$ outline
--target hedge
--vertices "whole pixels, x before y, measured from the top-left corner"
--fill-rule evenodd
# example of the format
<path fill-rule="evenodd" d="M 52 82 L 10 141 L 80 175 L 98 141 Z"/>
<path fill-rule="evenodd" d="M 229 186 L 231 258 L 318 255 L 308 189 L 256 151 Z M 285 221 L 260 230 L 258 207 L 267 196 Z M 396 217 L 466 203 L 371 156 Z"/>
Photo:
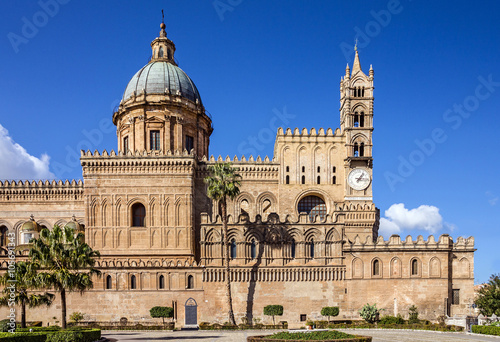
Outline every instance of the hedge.
<path fill-rule="evenodd" d="M 76 330 L 72 331 L 70 330 L 53 332 L 55 331 L 26 332 L 6 333 L 0 333 L 0 341 L 19 342 L 93 342 L 99 340 L 101 336 L 101 330 L 95 329 L 90 330 Z"/>
<path fill-rule="evenodd" d="M 490 335 L 500 336 L 500 327 L 494 326 L 485 326 L 473 325 L 472 328 L 472 332 L 474 333 Z"/>
<path fill-rule="evenodd" d="M 298 333 L 282 332 L 271 335 L 265 336 L 253 336 L 247 338 L 247 342 L 281 342 L 285 341 L 288 342 L 309 340 L 320 341 L 326 341 L 331 342 L 335 341 L 350 342 L 372 342 L 372 337 L 361 336 L 357 336 L 344 333 L 336 331 L 317 331 L 315 332 L 307 332 L 303 333 L 299 332 Z"/>
<path fill-rule="evenodd" d="M 45 342 L 47 337 L 47 333 L 39 332 L 25 332 L 15 333 L 4 332 L 0 333 L 0 341 L 17 342 Z"/>

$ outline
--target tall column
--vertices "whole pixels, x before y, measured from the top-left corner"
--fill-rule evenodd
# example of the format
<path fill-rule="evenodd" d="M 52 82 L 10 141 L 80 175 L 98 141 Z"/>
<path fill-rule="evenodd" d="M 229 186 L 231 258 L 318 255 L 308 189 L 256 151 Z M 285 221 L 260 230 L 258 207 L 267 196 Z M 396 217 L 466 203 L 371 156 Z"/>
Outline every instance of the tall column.
<path fill-rule="evenodd" d="M 170 150 L 171 150 L 171 136 L 170 131 L 171 133 L 170 117 L 169 115 L 165 115 L 165 119 L 163 137 L 164 142 L 163 145 L 163 149 L 165 153 Z"/>
<path fill-rule="evenodd" d="M 135 118 L 129 118 L 129 121 L 131 125 L 131 138 L 130 145 L 129 149 L 134 153 L 136 149 L 135 134 Z"/>
<path fill-rule="evenodd" d="M 179 150 L 182 154 L 183 150 L 183 134 L 182 125 L 183 119 L 180 117 L 176 117 L 175 130 L 175 143 L 174 148 L 175 150 Z"/>

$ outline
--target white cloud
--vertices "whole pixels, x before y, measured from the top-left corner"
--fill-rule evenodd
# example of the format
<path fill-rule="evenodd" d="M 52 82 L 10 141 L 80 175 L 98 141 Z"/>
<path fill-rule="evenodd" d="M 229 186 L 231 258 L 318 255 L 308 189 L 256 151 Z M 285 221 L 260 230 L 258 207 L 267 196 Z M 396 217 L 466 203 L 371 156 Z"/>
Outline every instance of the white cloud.
<path fill-rule="evenodd" d="M 49 171 L 49 162 L 50 158 L 47 154 L 43 154 L 40 158 L 35 157 L 31 155 L 20 145 L 14 142 L 7 130 L 0 124 L 0 179 L 19 179 L 23 180 L 28 179 L 54 179 L 55 177 L 53 173 Z"/>
<path fill-rule="evenodd" d="M 380 234 L 386 236 L 394 234 L 399 234 L 403 230 L 409 231 L 414 230 L 423 230 L 433 234 L 444 228 L 451 230 L 455 229 L 454 225 L 443 221 L 443 219 L 439 212 L 439 208 L 427 205 L 422 205 L 417 208 L 411 209 L 407 209 L 403 203 L 393 204 L 389 209 L 385 211 L 385 217 L 380 219 Z"/>

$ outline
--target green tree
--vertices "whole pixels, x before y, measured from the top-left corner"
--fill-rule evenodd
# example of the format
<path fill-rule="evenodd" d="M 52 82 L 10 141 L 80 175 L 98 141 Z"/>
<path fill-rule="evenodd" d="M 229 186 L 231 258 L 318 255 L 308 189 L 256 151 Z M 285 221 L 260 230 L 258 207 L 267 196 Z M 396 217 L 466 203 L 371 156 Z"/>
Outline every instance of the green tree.
<path fill-rule="evenodd" d="M 276 315 L 279 316 L 283 315 L 283 306 L 281 305 L 269 305 L 265 306 L 263 311 L 264 315 L 272 316 L 273 318 L 273 325 L 275 325 L 275 317 Z"/>
<path fill-rule="evenodd" d="M 413 305 L 409 307 L 409 318 L 408 323 L 411 324 L 419 323 L 418 316 L 418 310 L 416 306 L 414 305 Z"/>
<path fill-rule="evenodd" d="M 228 198 L 232 200 L 239 194 L 239 189 L 241 176 L 237 173 L 235 168 L 232 167 L 230 163 L 216 163 L 215 165 L 207 167 L 211 175 L 203 179 L 208 186 L 207 189 L 207 196 L 219 204 L 221 212 L 223 227 L 224 260 L 226 277 L 225 276 L 226 286 L 226 301 L 228 309 L 228 317 L 231 324 L 236 325 L 232 304 L 229 256 L 229 245 L 227 221 L 228 221 L 227 212 L 227 200 Z"/>
<path fill-rule="evenodd" d="M 150 308 L 150 313 L 151 317 L 156 318 L 162 318 L 164 325 L 164 318 L 169 318 L 173 317 L 174 311 L 172 307 L 168 307 L 157 306 Z"/>
<path fill-rule="evenodd" d="M 480 313 L 485 316 L 491 316 L 494 314 L 500 317 L 500 274 L 492 274 L 487 284 L 480 289 L 474 303 L 479 307 Z"/>
<path fill-rule="evenodd" d="M 323 307 L 321 311 L 321 315 L 323 316 L 327 316 L 328 317 L 328 321 L 330 321 L 330 316 L 331 316 L 335 317 L 339 315 L 339 308 L 337 307 Z"/>
<path fill-rule="evenodd" d="M 84 314 L 80 312 L 73 312 L 70 316 L 70 320 L 75 322 L 76 323 L 84 319 Z"/>
<path fill-rule="evenodd" d="M 38 277 L 42 286 L 49 288 L 53 288 L 60 293 L 61 301 L 62 328 L 66 329 L 66 293 L 76 291 L 82 293 L 93 287 L 92 276 L 100 276 L 101 272 L 94 267 L 96 260 L 100 255 L 98 251 L 94 251 L 89 245 L 84 242 L 84 235 L 81 233 L 77 233 L 69 227 L 60 228 L 57 224 L 52 231 L 45 228 L 40 232 L 40 238 L 33 240 L 33 246 L 30 251 L 30 256 L 33 262 L 38 262 L 41 267 Z"/>
<path fill-rule="evenodd" d="M 374 323 L 377 319 L 379 314 L 379 310 L 376 306 L 376 304 L 371 305 L 367 303 L 363 307 L 359 312 L 360 316 L 364 319 L 369 323 Z"/>
<path fill-rule="evenodd" d="M 43 305 L 50 306 L 52 303 L 54 295 L 49 293 L 35 293 L 28 291 L 40 287 L 38 282 L 37 275 L 38 264 L 28 262 L 20 261 L 15 264 L 15 269 L 0 276 L 0 285 L 4 286 L 3 292 L 4 296 L 0 297 L 0 306 L 8 306 L 11 299 L 15 304 L 20 306 L 21 312 L 21 327 L 26 329 L 26 305 L 31 308 Z M 12 292 L 15 297 L 10 297 Z"/>

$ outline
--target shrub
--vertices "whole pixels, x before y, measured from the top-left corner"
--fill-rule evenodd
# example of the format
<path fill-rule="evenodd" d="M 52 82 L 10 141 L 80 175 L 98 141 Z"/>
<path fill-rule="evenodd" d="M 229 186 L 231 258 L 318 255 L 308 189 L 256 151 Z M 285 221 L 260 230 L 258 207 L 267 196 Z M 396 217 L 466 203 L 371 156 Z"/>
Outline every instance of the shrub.
<path fill-rule="evenodd" d="M 164 318 L 168 318 L 173 317 L 173 315 L 174 311 L 172 307 L 168 307 L 156 306 L 150 309 L 150 313 L 151 317 L 156 318 L 162 318 L 164 325 Z"/>
<path fill-rule="evenodd" d="M 36 332 L 29 333 L 31 332 L 23 332 L 15 333 L 3 332 L 1 333 L 0 334 L 0 340 L 2 341 L 15 342 L 45 342 L 47 338 L 47 333 L 40 332 L 34 333 Z"/>
<path fill-rule="evenodd" d="M 10 320 L 11 319 L 5 319 L 0 321 L 0 332 L 8 332 L 9 328 L 10 330 L 10 324 L 9 326 Z"/>
<path fill-rule="evenodd" d="M 367 303 L 363 307 L 359 312 L 360 316 L 366 321 L 369 323 L 374 323 L 377 319 L 379 314 L 379 310 L 377 309 L 376 304 L 371 305 Z"/>
<path fill-rule="evenodd" d="M 408 323 L 410 324 L 419 323 L 418 316 L 418 311 L 416 306 L 414 305 L 412 305 L 409 309 L 409 318 Z"/>
<path fill-rule="evenodd" d="M 306 333 L 298 332 L 293 333 L 289 332 L 280 332 L 269 336 L 265 336 L 266 339 L 287 340 L 323 340 L 346 339 L 352 339 L 356 336 L 345 333 L 337 331 L 317 331 L 315 332 L 304 332 Z"/>
<path fill-rule="evenodd" d="M 273 318 L 273 325 L 275 325 L 275 317 L 276 315 L 280 316 L 283 315 L 283 306 L 281 305 L 266 305 L 268 306 L 264 307 L 264 312 L 263 310 L 264 315 L 272 316 Z"/>
<path fill-rule="evenodd" d="M 475 325 L 473 326 L 472 327 L 472 332 L 474 333 L 491 335 L 500 336 L 500 327 L 494 326 L 483 326 Z"/>
<path fill-rule="evenodd" d="M 323 307 L 321 311 L 321 315 L 323 316 L 327 316 L 328 317 L 328 321 L 330 320 L 330 316 L 335 317 L 339 315 L 339 308 L 337 307 Z"/>
<path fill-rule="evenodd" d="M 70 320 L 76 322 L 76 323 L 84 319 L 84 314 L 80 312 L 74 312 L 69 316 Z"/>
<path fill-rule="evenodd" d="M 380 319 L 379 324 L 387 325 L 388 324 L 405 324 L 405 320 L 402 318 L 400 314 L 399 313 L 396 317 L 394 316 L 384 316 Z"/>

